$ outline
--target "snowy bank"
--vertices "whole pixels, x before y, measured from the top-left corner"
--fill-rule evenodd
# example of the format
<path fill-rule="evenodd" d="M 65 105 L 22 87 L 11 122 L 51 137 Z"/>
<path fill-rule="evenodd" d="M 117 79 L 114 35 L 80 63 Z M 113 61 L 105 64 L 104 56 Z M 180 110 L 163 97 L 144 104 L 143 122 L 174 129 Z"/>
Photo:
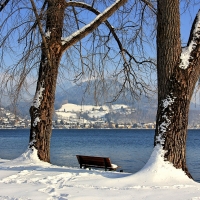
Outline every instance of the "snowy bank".
<path fill-rule="evenodd" d="M 37 158 L 37 152 L 29 150 L 18 158 L 13 160 L 6 160 L 0 159 L 0 199 L 9 200 L 28 200 L 32 199 L 43 200 L 45 199 L 50 200 L 96 200 L 109 199 L 122 200 L 143 199 L 154 200 L 159 199 L 166 200 L 170 199 L 183 200 L 189 199 L 194 200 L 200 199 L 200 184 L 193 181 L 186 176 L 183 171 L 175 169 L 171 164 L 163 161 L 163 152 L 159 148 L 155 148 L 148 162 L 138 173 L 134 174 L 114 172 L 108 172 L 96 170 L 88 170 L 75 168 L 55 166 L 41 161 Z"/>

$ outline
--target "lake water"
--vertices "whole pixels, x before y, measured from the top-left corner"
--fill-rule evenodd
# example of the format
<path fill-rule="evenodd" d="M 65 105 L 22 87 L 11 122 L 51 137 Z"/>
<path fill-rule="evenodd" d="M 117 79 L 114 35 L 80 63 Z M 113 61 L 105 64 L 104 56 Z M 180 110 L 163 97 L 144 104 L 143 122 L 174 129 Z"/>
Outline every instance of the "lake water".
<path fill-rule="evenodd" d="M 89 155 L 110 157 L 112 162 L 120 166 L 123 171 L 126 172 L 134 173 L 141 169 L 147 161 L 153 149 L 153 144 L 154 130 L 123 129 L 65 129 L 55 130 L 54 128 L 51 141 L 51 163 L 61 166 L 75 167 L 79 167 L 76 157 L 77 154 L 85 155 Z M 0 158 L 5 159 L 13 159 L 19 156 L 27 149 L 29 138 L 29 130 L 25 129 L 8 129 L 10 130 L 0 129 Z M 188 130 L 187 149 L 187 164 L 190 172 L 196 181 L 200 182 L 200 130 Z"/>

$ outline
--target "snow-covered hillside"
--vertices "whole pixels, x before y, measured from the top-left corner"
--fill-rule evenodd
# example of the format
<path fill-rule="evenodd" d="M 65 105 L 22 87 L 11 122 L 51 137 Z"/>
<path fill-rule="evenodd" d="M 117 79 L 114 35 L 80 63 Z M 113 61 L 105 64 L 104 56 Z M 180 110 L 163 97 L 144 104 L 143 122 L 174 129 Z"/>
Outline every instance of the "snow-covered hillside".
<path fill-rule="evenodd" d="M 123 104 L 119 104 L 113 105 L 109 108 L 109 107 L 105 105 L 101 106 L 83 105 L 79 105 L 68 103 L 63 105 L 62 105 L 60 109 L 56 110 L 56 116 L 57 114 L 58 118 L 67 119 L 71 117 L 72 118 L 77 118 L 79 117 L 81 113 L 87 113 L 90 118 L 104 118 L 106 114 L 110 113 L 111 112 L 119 112 L 125 109 L 128 109 L 128 106 Z"/>

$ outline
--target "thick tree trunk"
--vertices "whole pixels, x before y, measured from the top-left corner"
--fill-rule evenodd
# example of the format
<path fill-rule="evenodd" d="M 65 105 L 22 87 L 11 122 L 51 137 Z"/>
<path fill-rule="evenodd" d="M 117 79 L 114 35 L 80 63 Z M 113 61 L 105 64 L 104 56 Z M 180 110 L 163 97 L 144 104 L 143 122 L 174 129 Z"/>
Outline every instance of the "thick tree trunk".
<path fill-rule="evenodd" d="M 157 23 L 158 21 L 157 32 L 157 66 L 158 88 L 158 97 L 159 103 L 166 95 L 166 85 L 169 78 L 172 74 L 175 66 L 178 66 L 180 61 L 181 50 L 180 29 L 180 23 L 179 4 L 179 0 L 171 0 L 167 1 L 163 0 L 159 0 L 158 2 Z"/>
<path fill-rule="evenodd" d="M 64 0 L 53 0 L 48 2 L 48 7 L 46 29 L 46 44 L 42 43 L 42 52 L 41 61 L 39 69 L 39 75 L 37 85 L 36 92 L 33 104 L 30 109 L 31 120 L 30 139 L 30 147 L 35 147 L 38 151 L 38 156 L 42 161 L 50 162 L 50 142 L 52 130 L 52 119 L 54 108 L 54 104 L 56 85 L 59 65 L 62 54 L 61 49 L 62 46 L 61 41 L 63 24 L 64 12 Z"/>
<path fill-rule="evenodd" d="M 178 69 L 174 71 L 176 71 L 167 82 L 166 96 L 159 102 L 157 116 L 157 122 L 155 138 L 155 145 L 161 145 L 163 149 L 166 152 L 164 158 L 167 161 L 171 162 L 176 168 L 180 168 L 185 171 L 188 176 L 191 177 L 190 173 L 188 171 L 186 163 L 186 141 L 187 133 L 188 117 L 190 102 L 194 88 L 195 84 L 194 82 L 190 84 L 190 82 L 183 82 L 184 78 L 183 73 L 183 69 Z"/>
<path fill-rule="evenodd" d="M 38 155 L 41 160 L 45 161 L 50 162 L 50 141 L 52 129 L 52 119 L 54 107 L 54 103 L 56 83 L 58 71 L 58 68 L 59 62 L 54 63 L 54 65 L 49 67 L 46 56 L 42 55 L 42 60 L 40 65 L 39 78 L 37 84 L 37 86 L 35 98 L 33 104 L 30 109 L 31 120 L 30 139 L 30 147 L 35 147 L 38 151 Z"/>
<path fill-rule="evenodd" d="M 34 100 L 33 105 L 30 109 L 31 120 L 30 141 L 30 148 L 35 147 L 38 151 L 38 155 L 41 160 L 45 161 L 50 162 L 50 142 L 52 127 L 52 118 L 54 106 L 55 91 L 58 71 L 60 60 L 63 52 L 79 41 L 94 30 L 117 10 L 121 6 L 125 4 L 127 0 L 116 1 L 107 9 L 102 13 L 97 16 L 93 22 L 85 26 L 70 36 L 66 38 L 61 41 L 62 37 L 62 33 L 65 7 L 68 5 L 64 0 L 49 0 L 45 1 L 44 6 L 47 4 L 46 29 L 46 37 L 43 32 L 42 25 L 40 22 L 40 17 L 37 12 L 34 0 L 30 0 L 32 5 L 43 41 L 42 50 L 42 56 L 40 65 L 38 82 Z"/>
<path fill-rule="evenodd" d="M 164 159 L 172 163 L 177 168 L 181 168 L 191 179 L 191 176 L 187 169 L 186 160 L 186 143 L 188 119 L 189 107 L 194 88 L 200 74 L 200 60 L 198 51 L 200 42 L 198 38 L 200 34 L 192 31 L 197 30 L 194 25 L 192 28 L 190 39 L 188 46 L 191 44 L 190 48 L 187 46 L 188 57 L 187 64 L 182 61 L 186 59 L 182 57 L 183 53 L 181 49 L 180 34 L 180 29 L 179 0 L 158 0 L 158 12 L 157 17 L 158 21 L 157 44 L 157 57 L 158 61 L 157 64 L 158 86 L 158 102 L 157 121 L 155 137 L 155 145 L 159 145 L 165 152 Z"/>

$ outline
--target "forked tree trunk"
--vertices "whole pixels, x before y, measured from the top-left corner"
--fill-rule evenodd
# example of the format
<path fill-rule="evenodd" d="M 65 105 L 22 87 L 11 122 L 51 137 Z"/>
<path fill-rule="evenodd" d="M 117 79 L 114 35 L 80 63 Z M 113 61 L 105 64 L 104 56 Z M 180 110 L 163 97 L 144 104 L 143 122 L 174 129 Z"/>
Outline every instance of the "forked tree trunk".
<path fill-rule="evenodd" d="M 48 9 L 47 7 L 46 26 L 46 35 L 45 39 L 42 30 L 42 26 L 40 22 L 40 16 L 38 16 L 37 11 L 35 7 L 34 0 L 31 0 L 32 5 L 43 40 L 41 61 L 39 69 L 39 74 L 36 91 L 33 104 L 30 109 L 31 120 L 30 141 L 29 145 L 31 149 L 33 147 L 38 150 L 38 156 L 42 161 L 50 162 L 50 142 L 52 130 L 52 118 L 54 107 L 55 91 L 59 65 L 62 54 L 64 52 L 73 45 L 80 40 L 90 33 L 95 29 L 109 17 L 121 6 L 125 4 L 128 0 L 121 0 L 116 1 L 107 9 L 103 13 L 99 14 L 93 22 L 87 25 L 77 32 L 76 32 L 66 39 L 62 45 L 62 33 L 64 16 L 65 6 L 67 6 L 65 0 L 51 0 L 45 1 L 45 5 L 47 1 Z"/>
<path fill-rule="evenodd" d="M 38 78 L 36 92 L 33 104 L 30 109 L 31 120 L 30 139 L 30 147 L 35 147 L 38 151 L 38 156 L 42 161 L 50 162 L 50 142 L 52 131 L 52 120 L 54 108 L 54 103 L 56 86 L 58 71 L 59 66 L 62 53 L 61 50 L 62 45 L 61 42 L 63 24 L 64 14 L 64 6 L 65 0 L 60 0 L 56 1 L 52 0 L 53 1 L 48 1 L 48 8 L 46 28 L 46 33 L 48 33 L 46 38 L 48 49 L 43 43 L 42 48 L 42 52 L 41 61 L 39 69 L 39 76 Z"/>
<path fill-rule="evenodd" d="M 189 107 L 194 88 L 200 74 L 200 59 L 199 55 L 200 45 L 200 32 L 196 31 L 199 19 L 197 16 L 192 27 L 188 46 L 194 44 L 191 48 L 188 48 L 188 57 L 187 62 L 180 56 L 184 54 L 181 49 L 180 34 L 179 0 L 158 0 L 158 11 L 157 18 L 158 22 L 157 43 L 157 55 L 158 63 L 157 61 L 158 89 L 158 100 L 157 123 L 155 137 L 155 145 L 159 145 L 165 152 L 164 159 L 172 163 L 177 168 L 181 168 L 190 178 L 191 176 L 188 171 L 186 163 L 186 143 L 188 119 Z"/>

